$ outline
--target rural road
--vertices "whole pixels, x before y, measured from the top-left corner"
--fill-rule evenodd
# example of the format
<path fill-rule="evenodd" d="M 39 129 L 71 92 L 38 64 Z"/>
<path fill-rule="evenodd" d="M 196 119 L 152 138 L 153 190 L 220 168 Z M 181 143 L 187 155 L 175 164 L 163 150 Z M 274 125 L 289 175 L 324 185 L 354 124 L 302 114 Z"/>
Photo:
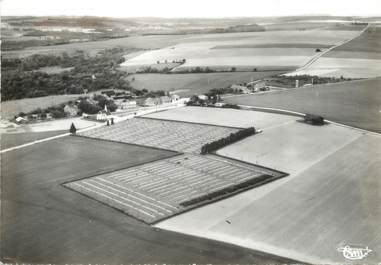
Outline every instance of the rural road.
<path fill-rule="evenodd" d="M 61 134 L 37 140 L 20 145 L 8 148 L 1 150 L 0 148 L 0 154 L 26 147 L 44 142 L 53 140 L 70 135 L 70 133 L 64 133 L 62 134 Z M 129 115 L 115 120 L 116 123 L 123 121 L 127 119 L 130 119 L 136 116 L 143 116 L 150 113 L 155 112 L 166 110 L 168 109 L 181 107 L 181 105 L 176 105 L 174 106 L 166 106 L 159 108 L 150 109 L 142 110 L 137 111 L 138 115 Z M 106 126 L 105 123 L 100 123 L 100 124 L 77 130 L 77 133 L 86 132 L 84 131 L 90 130 L 104 126 Z"/>
<path fill-rule="evenodd" d="M 321 52 L 319 52 L 309 60 L 306 64 L 299 68 L 292 72 L 295 73 L 305 70 L 308 68 L 320 58 L 334 49 L 339 47 L 349 42 L 362 35 L 370 26 L 370 24 L 369 23 L 366 27 L 357 34 L 351 38 L 340 42 L 329 48 L 328 49 Z"/>

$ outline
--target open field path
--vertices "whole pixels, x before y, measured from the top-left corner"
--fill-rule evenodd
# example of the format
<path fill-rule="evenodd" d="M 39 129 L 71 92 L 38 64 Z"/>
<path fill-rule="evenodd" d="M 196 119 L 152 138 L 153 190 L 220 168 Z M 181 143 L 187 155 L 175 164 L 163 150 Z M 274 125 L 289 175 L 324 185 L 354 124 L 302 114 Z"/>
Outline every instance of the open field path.
<path fill-rule="evenodd" d="M 306 63 L 306 64 L 292 72 L 295 73 L 299 73 L 297 72 L 303 71 L 310 67 L 313 64 L 320 58 L 334 49 L 335 49 L 355 39 L 360 36 L 369 28 L 370 24 L 369 23 L 366 27 L 357 34 L 351 38 L 340 42 L 333 46 L 321 52 L 319 52 Z"/>

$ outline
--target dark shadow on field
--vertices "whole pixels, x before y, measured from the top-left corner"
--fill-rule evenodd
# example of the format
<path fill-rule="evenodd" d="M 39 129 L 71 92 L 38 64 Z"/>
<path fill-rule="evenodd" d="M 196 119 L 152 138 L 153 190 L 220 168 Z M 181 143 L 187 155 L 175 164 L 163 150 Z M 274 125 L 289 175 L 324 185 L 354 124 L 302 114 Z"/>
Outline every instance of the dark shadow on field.
<path fill-rule="evenodd" d="M 329 122 L 324 121 L 324 123 L 322 124 L 316 124 L 308 122 L 307 122 L 303 119 L 298 119 L 300 120 L 296 120 L 296 122 L 312 126 L 320 127 L 321 126 L 326 126 L 330 124 Z"/>

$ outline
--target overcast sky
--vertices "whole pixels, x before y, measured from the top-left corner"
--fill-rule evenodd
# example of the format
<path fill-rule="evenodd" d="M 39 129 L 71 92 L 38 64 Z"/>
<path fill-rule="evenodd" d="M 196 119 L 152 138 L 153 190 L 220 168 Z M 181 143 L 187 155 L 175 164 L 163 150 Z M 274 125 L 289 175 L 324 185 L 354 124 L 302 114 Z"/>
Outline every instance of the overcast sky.
<path fill-rule="evenodd" d="M 39 16 L 46 15 L 69 15 L 80 16 L 84 15 L 99 16 L 124 17 L 140 17 L 144 16 L 165 17 L 206 17 L 275 16 L 326 14 L 343 16 L 347 15 L 368 16 L 377 16 L 381 15 L 381 0 L 375 0 L 276 0 L 165 0 L 68 0 L 1 0 L 1 15 L 35 15 Z"/>

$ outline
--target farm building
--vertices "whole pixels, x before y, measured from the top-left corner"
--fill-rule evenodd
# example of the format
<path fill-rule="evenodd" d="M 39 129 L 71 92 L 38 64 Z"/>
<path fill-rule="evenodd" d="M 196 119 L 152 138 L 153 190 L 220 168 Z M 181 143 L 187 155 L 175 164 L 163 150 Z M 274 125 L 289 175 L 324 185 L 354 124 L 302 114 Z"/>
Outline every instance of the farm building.
<path fill-rule="evenodd" d="M 268 90 L 267 82 L 264 80 L 255 80 L 257 81 L 250 82 L 249 81 L 248 86 L 253 92 L 264 91 Z"/>
<path fill-rule="evenodd" d="M 27 121 L 25 118 L 21 117 L 18 117 L 14 120 L 18 123 L 23 123 Z"/>
<path fill-rule="evenodd" d="M 106 121 L 107 119 L 107 115 L 106 111 L 103 110 L 101 111 L 97 114 L 96 115 L 96 120 L 101 121 Z"/>
<path fill-rule="evenodd" d="M 113 102 L 118 106 L 118 109 L 124 109 L 135 108 L 137 106 L 137 102 L 136 101 L 128 100 L 117 100 Z"/>
<path fill-rule="evenodd" d="M 175 94 L 171 95 L 171 101 L 174 102 L 175 102 L 180 100 L 180 96 Z"/>
<path fill-rule="evenodd" d="M 250 89 L 247 87 L 246 86 L 233 84 L 231 87 L 231 89 L 233 89 L 237 91 L 239 91 L 245 94 L 247 94 L 251 93 Z"/>

